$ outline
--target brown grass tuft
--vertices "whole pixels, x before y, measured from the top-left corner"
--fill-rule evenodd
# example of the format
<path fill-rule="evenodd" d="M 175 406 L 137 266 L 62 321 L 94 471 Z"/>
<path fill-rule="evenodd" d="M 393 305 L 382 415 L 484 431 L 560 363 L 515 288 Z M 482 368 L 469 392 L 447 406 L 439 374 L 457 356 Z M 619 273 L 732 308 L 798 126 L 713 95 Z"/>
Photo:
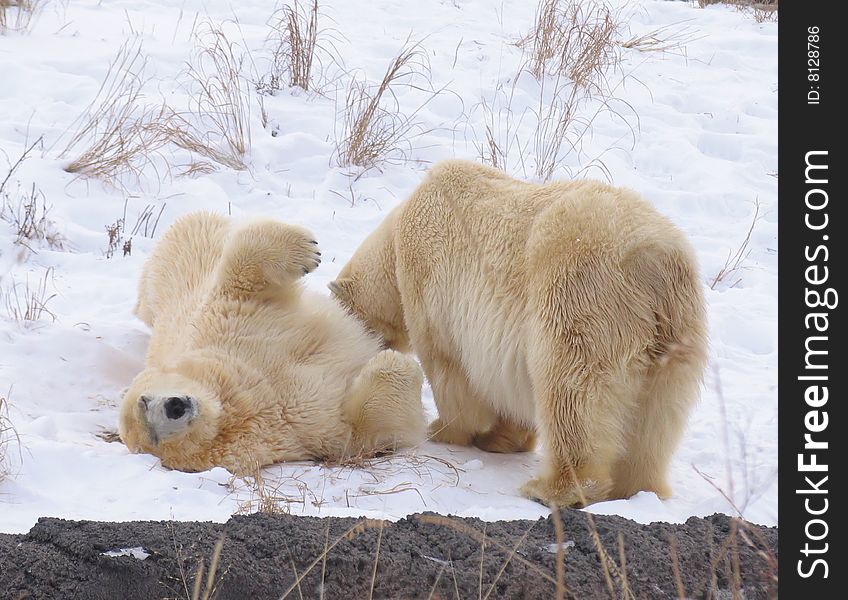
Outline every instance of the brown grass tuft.
<path fill-rule="evenodd" d="M 250 97 L 243 74 L 245 55 L 235 44 L 228 39 L 222 28 L 207 22 L 196 35 L 196 51 L 187 69 L 192 89 L 193 105 L 187 113 L 171 111 L 167 119 L 161 120 L 159 130 L 178 146 L 218 163 L 237 170 L 247 170 L 245 159 L 251 145 L 250 112 Z"/>
<path fill-rule="evenodd" d="M 25 33 L 29 31 L 34 24 L 40 11 L 45 3 L 43 0 L 0 0 L 0 34 L 6 34 L 10 32 L 18 32 Z"/>
<path fill-rule="evenodd" d="M 319 36 L 322 32 L 318 27 L 319 7 L 318 0 L 313 0 L 302 4 L 297 0 L 293 0 L 292 4 L 276 9 L 269 22 L 271 30 L 267 40 L 272 46 L 272 61 L 270 73 L 260 79 L 256 86 L 258 93 L 273 93 L 287 86 L 295 86 L 311 92 L 316 86 L 313 69 L 316 64 L 320 67 L 320 59 L 316 52 L 323 49 L 318 43 Z"/>
<path fill-rule="evenodd" d="M 145 168 L 153 165 L 153 158 L 170 141 L 158 124 L 168 116 L 164 106 L 144 104 L 143 89 L 148 80 L 145 74 L 147 60 L 143 55 L 140 41 L 131 40 L 124 43 L 111 63 L 96 96 L 83 113 L 68 128 L 77 130 L 60 154 L 60 158 L 72 154 L 77 155 L 64 169 L 85 178 L 96 178 L 117 187 L 123 186 L 127 176 L 139 181 Z"/>
<path fill-rule="evenodd" d="M 19 181 L 17 192 L 14 196 L 9 188 L 9 183 L 16 171 L 34 149 L 44 141 L 40 137 L 25 149 L 15 163 L 10 165 L 6 175 L 0 183 L 0 219 L 11 225 L 15 233 L 15 244 L 26 247 L 35 253 L 33 246 L 44 243 L 51 250 L 63 250 L 67 241 L 58 230 L 56 224 L 49 216 L 52 207 L 47 205 L 46 198 L 34 183 L 28 188 L 23 188 Z"/>
<path fill-rule="evenodd" d="M 626 79 L 625 73 L 614 83 L 611 77 L 618 69 L 622 44 L 618 38 L 623 27 L 619 14 L 601 4 L 577 2 L 573 0 L 542 0 L 538 6 L 533 29 L 516 43 L 527 53 L 525 62 L 508 82 L 499 84 L 490 99 L 485 98 L 472 109 L 471 114 L 482 111 L 483 126 L 474 131 L 475 146 L 482 162 L 507 171 L 521 170 L 525 176 L 544 182 L 551 180 L 558 169 L 565 169 L 572 178 L 589 169 L 597 169 L 609 180 L 611 176 L 601 157 L 609 148 L 595 157 L 581 157 L 582 168 L 575 174 L 566 167 L 566 159 L 575 153 L 582 155 L 584 142 L 590 138 L 594 123 L 599 116 L 606 114 L 624 123 L 635 138 L 632 116 L 638 118 L 630 105 L 615 96 L 616 91 Z M 517 111 L 513 105 L 519 79 L 526 70 L 535 80 L 534 104 Z"/>
<path fill-rule="evenodd" d="M 353 78 L 348 88 L 343 109 L 337 112 L 337 120 L 341 121 L 342 131 L 335 144 L 335 158 L 338 166 L 355 166 L 369 169 L 384 162 L 403 161 L 407 155 L 404 146 L 409 147 L 413 138 L 425 132 L 415 116 L 439 91 L 433 91 L 431 96 L 411 114 L 404 115 L 399 106 L 395 90 L 401 86 L 413 87 L 409 80 L 421 75 L 429 81 L 429 67 L 424 50 L 419 43 L 412 43 L 408 38 L 400 52 L 391 61 L 381 81 L 375 84 Z"/>
<path fill-rule="evenodd" d="M 147 60 L 142 51 L 141 42 L 133 40 L 126 42 L 110 65 L 99 91 L 87 109 L 68 129 L 76 131 L 60 155 L 77 154 L 64 170 L 86 178 L 96 178 L 117 187 L 125 187 L 127 178 L 140 183 L 144 170 L 151 169 L 160 181 L 166 173 L 157 171 L 157 165 L 164 164 L 168 175 L 171 168 L 162 153 L 174 145 L 209 160 L 193 160 L 181 174 L 190 175 L 214 171 L 213 162 L 239 170 L 247 169 L 245 158 L 251 144 L 249 94 L 242 74 L 245 56 L 226 36 L 221 28 L 207 22 L 196 36 L 195 54 L 186 69 L 193 104 L 185 111 L 176 111 L 165 103 L 153 104 L 145 102 L 144 90 L 150 80 L 145 74 Z"/>
<path fill-rule="evenodd" d="M 575 0 L 541 0 L 537 8 L 533 29 L 518 41 L 518 46 L 530 52 L 529 70 L 538 80 L 548 75 L 565 75 L 576 85 L 592 92 L 600 91 L 605 87 L 606 73 L 620 63 L 617 39 L 620 27 L 617 14 L 604 4 L 593 2 L 579 2 Z"/>
<path fill-rule="evenodd" d="M 703 8 L 708 5 L 717 4 L 724 4 L 734 6 L 739 10 L 750 14 L 758 23 L 769 22 L 776 22 L 778 19 L 778 0 L 698 0 L 699 7 Z"/>
<path fill-rule="evenodd" d="M 8 193 L 0 195 L 0 218 L 12 225 L 16 237 L 14 243 L 35 251 L 32 245 L 45 244 L 50 250 L 63 250 L 67 241 L 59 231 L 56 224 L 49 216 L 52 207 L 47 204 L 45 195 L 33 183 L 30 188 L 21 190 L 16 200 L 12 200 Z"/>
<path fill-rule="evenodd" d="M 44 269 L 44 274 L 32 285 L 28 275 L 23 285 L 11 278 L 11 286 L 5 292 L 6 307 L 9 318 L 24 325 L 29 325 L 46 317 L 50 317 L 51 321 L 55 322 L 57 316 L 48 309 L 47 305 L 57 294 L 48 292 L 48 281 L 52 280 L 54 272 L 53 267 Z"/>

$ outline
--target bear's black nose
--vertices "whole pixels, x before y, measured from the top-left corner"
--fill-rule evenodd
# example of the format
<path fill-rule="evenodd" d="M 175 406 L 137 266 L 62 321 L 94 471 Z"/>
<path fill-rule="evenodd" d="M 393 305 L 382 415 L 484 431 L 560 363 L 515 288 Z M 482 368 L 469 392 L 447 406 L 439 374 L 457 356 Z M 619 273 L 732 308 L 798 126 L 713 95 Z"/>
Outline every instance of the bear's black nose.
<path fill-rule="evenodd" d="M 181 418 L 185 414 L 191 404 L 188 399 L 184 397 L 170 397 L 165 401 L 164 406 L 167 418 L 174 420 Z"/>

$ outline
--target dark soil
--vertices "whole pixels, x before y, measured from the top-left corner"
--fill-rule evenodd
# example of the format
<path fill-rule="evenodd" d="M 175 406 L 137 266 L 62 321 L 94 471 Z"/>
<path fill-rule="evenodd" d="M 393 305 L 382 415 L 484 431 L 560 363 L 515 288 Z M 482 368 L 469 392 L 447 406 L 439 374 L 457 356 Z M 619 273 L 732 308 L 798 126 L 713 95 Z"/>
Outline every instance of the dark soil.
<path fill-rule="evenodd" d="M 486 523 L 476 519 L 415 515 L 395 523 L 346 518 L 320 518 L 258 514 L 234 517 L 225 524 L 186 522 L 131 522 L 125 523 L 79 522 L 42 518 L 27 535 L 0 535 L 0 598 L 123 599 L 192 598 L 197 570 L 202 563 L 201 599 L 215 545 L 223 537 L 223 548 L 214 578 L 214 599 L 257 599 L 289 597 L 334 599 L 407 599 L 556 598 L 556 535 L 553 519 Z M 689 519 L 683 526 L 659 523 L 644 526 L 620 517 L 594 516 L 594 527 L 583 511 L 562 510 L 565 598 L 604 598 L 743 598 L 747 600 L 775 598 L 778 530 L 735 521 L 724 515 Z M 142 547 L 149 557 L 105 556 L 106 551 Z M 622 570 L 621 547 L 626 561 Z"/>

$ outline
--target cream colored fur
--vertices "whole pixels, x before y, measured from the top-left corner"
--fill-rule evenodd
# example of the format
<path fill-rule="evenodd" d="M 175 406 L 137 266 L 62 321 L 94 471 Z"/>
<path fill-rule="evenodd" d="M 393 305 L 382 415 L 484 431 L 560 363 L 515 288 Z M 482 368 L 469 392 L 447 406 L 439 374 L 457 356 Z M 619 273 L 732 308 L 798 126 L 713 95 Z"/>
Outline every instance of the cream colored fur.
<path fill-rule="evenodd" d="M 537 432 L 544 442 L 546 458 L 541 472 L 521 488 L 525 496 L 560 505 L 581 505 L 650 490 L 666 498 L 671 492 L 665 475 L 698 393 L 706 358 L 705 307 L 693 251 L 680 231 L 633 192 L 594 181 L 568 181 L 539 185 L 517 181 L 494 169 L 458 160 L 435 165 L 422 184 L 369 236 L 330 286 L 335 295 L 393 348 L 414 348 L 433 389 L 439 416 L 430 429 L 433 440 L 508 452 L 532 449 Z"/>
<path fill-rule="evenodd" d="M 125 395 L 120 416 L 120 437 L 132 451 L 156 454 L 167 467 L 194 472 L 218 465 L 240 474 L 277 461 L 309 459 L 341 460 L 349 456 L 366 455 L 415 444 L 425 437 L 426 423 L 420 397 L 423 377 L 414 359 L 387 349 L 333 299 L 304 291 L 297 279 L 317 266 L 321 255 L 309 231 L 266 218 L 237 226 L 230 219 L 208 213 L 194 213 L 180 219 L 166 233 L 143 268 L 136 314 L 152 328 L 146 369 L 136 377 Z"/>

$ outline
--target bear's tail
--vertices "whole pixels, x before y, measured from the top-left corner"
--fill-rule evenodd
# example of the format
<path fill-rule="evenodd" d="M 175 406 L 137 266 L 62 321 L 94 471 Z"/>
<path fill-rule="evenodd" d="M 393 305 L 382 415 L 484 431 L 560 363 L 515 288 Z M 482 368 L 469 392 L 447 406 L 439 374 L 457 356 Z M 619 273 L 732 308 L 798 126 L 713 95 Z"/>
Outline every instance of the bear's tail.
<path fill-rule="evenodd" d="M 263 219 L 250 222 L 234 230 L 225 243 L 216 277 L 216 288 L 223 293 L 236 296 L 245 296 L 260 293 L 270 289 L 278 290 L 291 286 L 296 280 L 315 269 L 320 263 L 320 252 L 312 234 L 304 228 L 269 219 Z"/>
<path fill-rule="evenodd" d="M 370 455 L 416 445 L 426 439 L 426 418 L 421 399 L 423 376 L 417 362 L 407 355 L 391 350 L 384 350 L 369 361 L 355 379 L 344 407 L 344 412 L 353 429 L 353 438 L 349 453 L 353 455 Z"/>

